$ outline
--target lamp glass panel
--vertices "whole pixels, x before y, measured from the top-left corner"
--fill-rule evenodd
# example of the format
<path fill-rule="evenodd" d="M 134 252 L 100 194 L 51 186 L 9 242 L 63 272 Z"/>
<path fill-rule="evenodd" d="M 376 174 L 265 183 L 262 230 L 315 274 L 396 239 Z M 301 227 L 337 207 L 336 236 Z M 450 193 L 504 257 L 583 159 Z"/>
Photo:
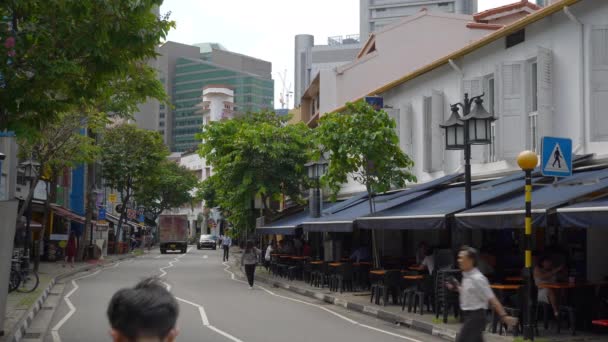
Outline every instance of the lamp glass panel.
<path fill-rule="evenodd" d="M 462 146 L 465 144 L 464 133 L 464 126 L 455 126 L 456 144 Z"/>

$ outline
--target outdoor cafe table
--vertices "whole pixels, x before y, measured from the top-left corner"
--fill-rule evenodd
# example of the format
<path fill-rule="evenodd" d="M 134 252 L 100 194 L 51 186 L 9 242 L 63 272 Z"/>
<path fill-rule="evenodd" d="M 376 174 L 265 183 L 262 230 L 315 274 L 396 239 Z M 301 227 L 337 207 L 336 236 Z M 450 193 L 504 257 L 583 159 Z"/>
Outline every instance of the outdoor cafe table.
<path fill-rule="evenodd" d="M 320 265 L 324 264 L 324 261 L 312 261 L 310 262 L 309 263 L 309 264 L 316 265 Z"/>
<path fill-rule="evenodd" d="M 565 296 L 565 291 L 570 290 L 577 289 L 594 288 L 608 285 L 608 281 L 602 281 L 600 282 L 577 282 L 549 283 L 537 284 L 538 288 L 545 288 L 559 291 L 559 294 L 556 296 L 559 304 Z M 576 291 L 570 294 L 575 296 L 570 298 L 570 302 L 573 303 L 576 308 L 577 316 L 577 322 L 590 322 L 586 318 L 590 318 L 591 314 L 590 310 L 585 310 L 590 306 L 588 304 L 592 301 L 595 294 L 585 290 L 586 291 Z"/>
<path fill-rule="evenodd" d="M 412 265 L 408 267 L 409 270 L 418 271 L 422 271 L 426 270 L 426 267 L 422 265 Z"/>
<path fill-rule="evenodd" d="M 423 280 L 424 278 L 424 276 L 422 275 L 407 275 L 402 277 L 404 278 L 402 279 L 411 280 Z"/>
<path fill-rule="evenodd" d="M 505 302 L 505 292 L 508 291 L 518 291 L 521 287 L 523 285 L 515 284 L 491 284 L 490 286 L 493 290 L 497 290 L 498 294 L 498 298 L 500 302 L 504 304 Z M 493 333 L 496 333 L 497 328 L 496 325 L 493 325 L 492 330 Z"/>
<path fill-rule="evenodd" d="M 291 259 L 294 260 L 306 260 L 310 257 L 304 256 L 291 256 Z"/>
<path fill-rule="evenodd" d="M 342 265 L 342 263 L 340 262 L 336 262 L 332 263 L 327 264 L 331 267 L 338 267 Z"/>
<path fill-rule="evenodd" d="M 512 282 L 523 282 L 523 277 L 521 276 L 510 276 L 505 278 L 505 281 Z"/>
<path fill-rule="evenodd" d="M 386 274 L 386 270 L 371 270 L 369 273 L 373 275 L 380 276 L 384 276 Z"/>

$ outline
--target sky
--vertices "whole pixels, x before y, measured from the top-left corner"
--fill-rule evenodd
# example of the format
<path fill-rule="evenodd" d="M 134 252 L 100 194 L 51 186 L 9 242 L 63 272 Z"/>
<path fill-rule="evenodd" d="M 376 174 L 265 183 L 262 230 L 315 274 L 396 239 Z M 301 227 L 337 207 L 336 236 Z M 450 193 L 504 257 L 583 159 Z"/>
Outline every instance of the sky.
<path fill-rule="evenodd" d="M 275 82 L 275 107 L 280 108 L 279 97 L 284 87 L 293 91 L 294 66 L 294 36 L 298 34 L 312 34 L 315 38 L 315 44 L 323 45 L 327 43 L 327 37 L 359 34 L 359 0 L 224 0 L 220 1 L 210 0 L 164 0 L 160 14 L 171 12 L 170 18 L 176 22 L 176 28 L 169 32 L 167 40 L 188 44 L 207 42 L 219 42 L 228 50 L 272 62 L 272 75 Z M 519 0 L 478 0 L 478 11 L 511 3 Z M 293 106 L 293 99 L 290 99 L 290 106 Z"/>

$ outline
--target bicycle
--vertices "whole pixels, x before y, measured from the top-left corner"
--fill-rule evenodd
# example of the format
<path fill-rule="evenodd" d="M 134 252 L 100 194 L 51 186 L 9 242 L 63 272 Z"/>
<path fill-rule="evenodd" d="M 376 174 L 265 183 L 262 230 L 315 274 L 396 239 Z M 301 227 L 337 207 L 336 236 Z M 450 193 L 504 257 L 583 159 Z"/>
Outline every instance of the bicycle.
<path fill-rule="evenodd" d="M 9 283 L 9 292 L 16 290 L 17 292 L 26 293 L 30 293 L 36 290 L 39 284 L 39 277 L 37 273 L 29 268 L 29 257 L 25 256 L 19 256 L 12 259 L 11 271 Z"/>

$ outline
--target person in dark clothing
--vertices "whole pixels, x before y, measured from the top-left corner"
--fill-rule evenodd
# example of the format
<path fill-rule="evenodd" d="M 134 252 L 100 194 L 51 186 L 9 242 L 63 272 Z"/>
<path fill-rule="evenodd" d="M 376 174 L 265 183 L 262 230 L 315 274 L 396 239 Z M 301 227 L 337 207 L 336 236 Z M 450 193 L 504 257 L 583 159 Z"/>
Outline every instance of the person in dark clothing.
<path fill-rule="evenodd" d="M 176 324 L 179 313 L 179 307 L 175 298 L 157 278 L 150 278 L 142 281 L 133 288 L 122 289 L 114 294 L 107 308 L 107 315 L 111 328 L 111 335 L 114 342 L 151 341 L 174 342 L 178 334 Z"/>
<path fill-rule="evenodd" d="M 253 289 L 255 268 L 259 259 L 259 256 L 261 251 L 255 247 L 253 241 L 249 241 L 246 243 L 246 247 L 242 255 L 241 260 L 241 266 L 245 267 L 245 272 L 247 277 L 250 289 Z"/>

